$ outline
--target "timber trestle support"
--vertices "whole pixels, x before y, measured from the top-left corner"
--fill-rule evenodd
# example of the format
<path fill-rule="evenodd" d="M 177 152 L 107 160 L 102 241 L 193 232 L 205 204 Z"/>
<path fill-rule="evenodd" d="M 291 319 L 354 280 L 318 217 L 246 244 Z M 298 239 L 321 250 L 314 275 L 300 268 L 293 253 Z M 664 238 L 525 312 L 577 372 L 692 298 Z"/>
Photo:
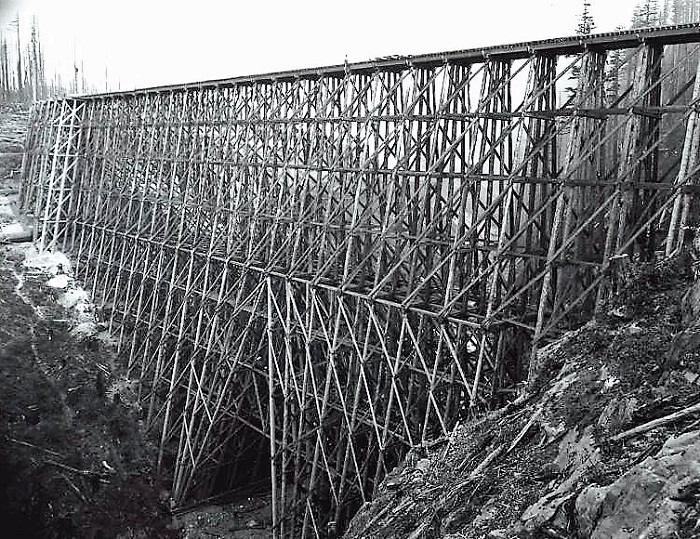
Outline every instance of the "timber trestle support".
<path fill-rule="evenodd" d="M 34 105 L 23 166 L 22 207 L 37 219 L 37 240 L 44 249 L 63 249 L 74 257 L 77 272 L 120 340 L 120 351 L 138 385 L 145 420 L 160 442 L 158 464 L 173 475 L 172 497 L 180 506 L 235 487 L 254 476 L 270 478 L 276 536 L 327 537 L 333 527 L 340 529 L 408 450 L 447 435 L 459 419 L 511 400 L 538 347 L 589 319 L 611 291 L 610 265 L 621 258 L 648 261 L 677 252 L 695 224 L 698 169 L 700 77 L 696 76 L 700 28 L 693 24 L 402 58 L 119 93 L 64 98 Z"/>

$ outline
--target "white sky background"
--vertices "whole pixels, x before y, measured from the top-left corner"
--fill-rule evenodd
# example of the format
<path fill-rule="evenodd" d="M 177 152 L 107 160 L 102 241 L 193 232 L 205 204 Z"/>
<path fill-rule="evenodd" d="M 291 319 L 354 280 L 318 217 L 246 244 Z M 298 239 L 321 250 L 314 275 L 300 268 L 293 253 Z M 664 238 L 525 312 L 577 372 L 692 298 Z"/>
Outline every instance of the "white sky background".
<path fill-rule="evenodd" d="M 574 35 L 583 0 L 205 0 L 188 1 L 179 0 L 0 0 L 0 29 L 7 35 L 14 33 L 7 25 L 19 12 L 23 33 L 28 32 L 32 15 L 37 15 L 49 78 L 56 69 L 68 80 L 72 77 L 73 51 L 84 66 L 86 77 L 101 90 L 105 87 L 105 66 L 108 70 L 111 89 L 125 89 L 337 64 L 362 61 L 381 56 L 420 54 Z M 619 24 L 628 28 L 636 0 L 591 0 L 596 32 L 613 31 Z"/>

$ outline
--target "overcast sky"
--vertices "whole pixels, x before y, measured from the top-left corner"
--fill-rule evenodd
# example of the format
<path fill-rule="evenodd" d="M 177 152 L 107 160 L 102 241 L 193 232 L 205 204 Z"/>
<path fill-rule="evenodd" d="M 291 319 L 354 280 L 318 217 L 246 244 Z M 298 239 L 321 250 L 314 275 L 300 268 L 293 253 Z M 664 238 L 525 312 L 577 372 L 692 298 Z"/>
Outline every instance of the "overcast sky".
<path fill-rule="evenodd" d="M 23 29 L 28 29 L 32 14 L 37 16 L 47 63 L 47 76 L 56 68 L 70 77 L 74 49 L 88 77 L 104 87 L 105 66 L 112 85 L 119 83 L 123 89 L 342 63 L 346 57 L 350 63 L 388 55 L 406 55 L 453 50 L 570 35 L 575 31 L 583 0 L 197 0 L 188 2 L 180 0 L 0 0 L 0 27 L 7 36 L 13 32 L 8 24 L 19 13 Z M 591 0 L 596 31 L 612 31 L 617 26 L 629 26 L 635 0 Z"/>

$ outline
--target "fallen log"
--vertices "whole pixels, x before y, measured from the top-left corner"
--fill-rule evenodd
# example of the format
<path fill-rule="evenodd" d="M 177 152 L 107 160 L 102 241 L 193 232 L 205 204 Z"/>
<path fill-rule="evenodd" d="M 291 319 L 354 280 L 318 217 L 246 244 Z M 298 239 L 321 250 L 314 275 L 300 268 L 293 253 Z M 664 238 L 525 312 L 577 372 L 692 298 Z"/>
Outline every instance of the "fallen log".
<path fill-rule="evenodd" d="M 6 244 L 9 243 L 20 243 L 33 241 L 34 238 L 33 229 L 16 224 L 17 226 L 12 225 L 0 230 L 0 243 Z"/>
<path fill-rule="evenodd" d="M 700 403 L 695 404 L 673 413 L 663 417 L 659 418 L 653 420 L 623 432 L 608 439 L 611 441 L 620 441 L 648 431 L 660 426 L 666 425 L 691 414 L 700 412 Z"/>
<path fill-rule="evenodd" d="M 484 460 L 472 471 L 469 477 L 472 480 L 477 478 L 495 459 L 499 457 L 503 450 L 503 445 L 498 445 L 492 452 L 488 454 Z"/>
<path fill-rule="evenodd" d="M 506 454 L 510 453 L 520 442 L 524 437 L 532 426 L 542 413 L 543 409 L 544 403 L 542 403 L 528 421 L 515 438 L 507 450 Z"/>

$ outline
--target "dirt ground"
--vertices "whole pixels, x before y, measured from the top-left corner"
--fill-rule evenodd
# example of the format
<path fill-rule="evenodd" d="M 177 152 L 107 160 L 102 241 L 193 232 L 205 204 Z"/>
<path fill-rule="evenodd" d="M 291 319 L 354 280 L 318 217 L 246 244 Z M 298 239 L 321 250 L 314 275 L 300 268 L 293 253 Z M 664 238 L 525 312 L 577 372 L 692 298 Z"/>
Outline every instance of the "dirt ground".
<path fill-rule="evenodd" d="M 144 436 L 138 407 L 129 396 L 129 384 L 119 366 L 112 342 L 90 313 L 90 306 L 70 276 L 70 263 L 59 256 L 39 256 L 31 243 L 8 243 L 6 232 L 21 228 L 16 207 L 22 144 L 27 112 L 19 106 L 0 109 L 0 518 L 3 537 L 64 539 L 73 538 L 166 538 L 180 535 L 172 527 L 166 495 L 152 471 L 153 447 Z"/>

